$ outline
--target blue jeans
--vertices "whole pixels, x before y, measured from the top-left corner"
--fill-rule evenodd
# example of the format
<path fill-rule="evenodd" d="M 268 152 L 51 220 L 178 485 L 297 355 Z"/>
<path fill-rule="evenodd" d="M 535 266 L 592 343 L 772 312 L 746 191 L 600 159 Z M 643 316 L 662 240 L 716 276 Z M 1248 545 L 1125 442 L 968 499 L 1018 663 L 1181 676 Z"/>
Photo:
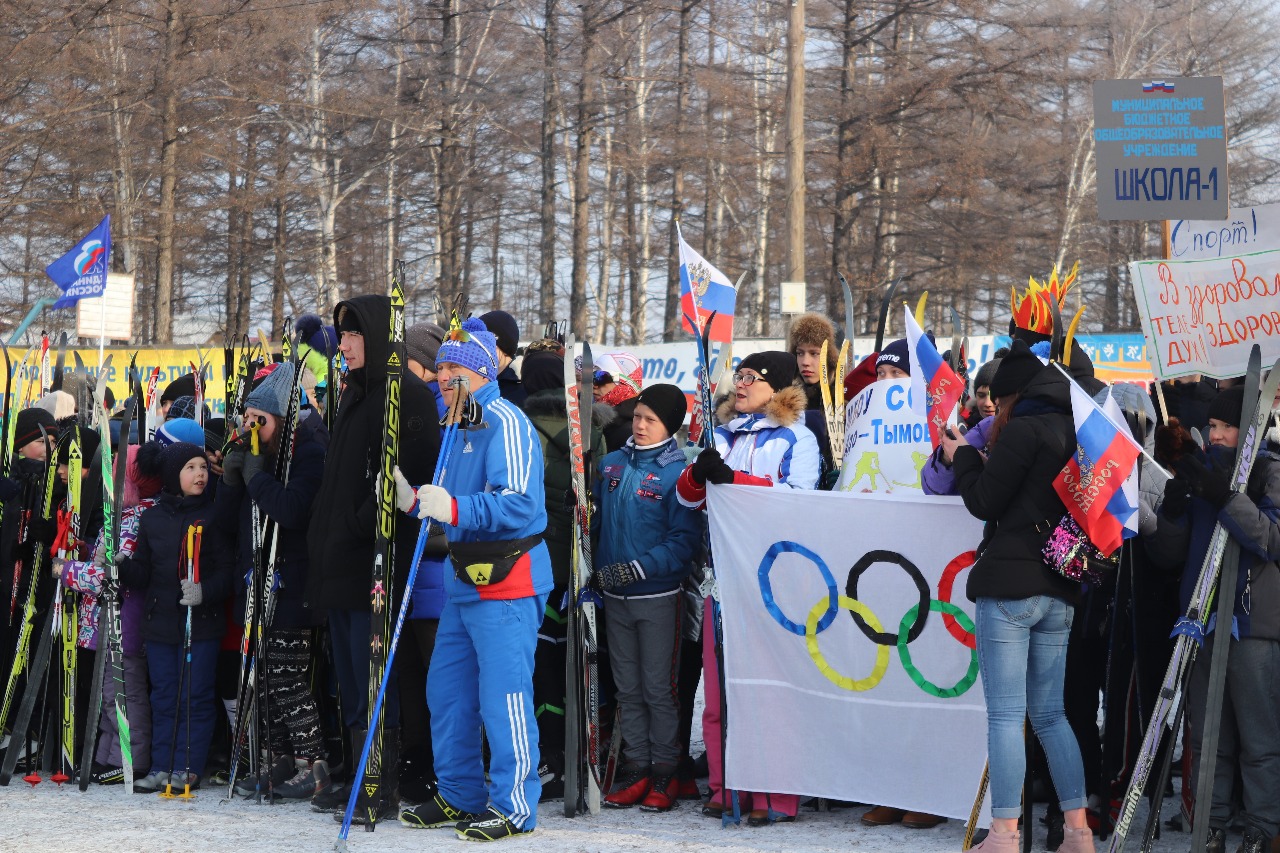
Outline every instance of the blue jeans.
<path fill-rule="evenodd" d="M 1079 746 L 1064 712 L 1063 691 L 1068 640 L 1074 612 L 1072 605 L 1051 596 L 1038 596 L 1024 599 L 978 598 L 976 612 L 977 645 L 988 717 L 989 784 L 992 798 L 991 817 L 1010 819 L 1019 817 L 1025 766 L 1024 719 L 1028 718 L 1043 748 L 1063 812 L 1086 807 L 1084 772 Z"/>

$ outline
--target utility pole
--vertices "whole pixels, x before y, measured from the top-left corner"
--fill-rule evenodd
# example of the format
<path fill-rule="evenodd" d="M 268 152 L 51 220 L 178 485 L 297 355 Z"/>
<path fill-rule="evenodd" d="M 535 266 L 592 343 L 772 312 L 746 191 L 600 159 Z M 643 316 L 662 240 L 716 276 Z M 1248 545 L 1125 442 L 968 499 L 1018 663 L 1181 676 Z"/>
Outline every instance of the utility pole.
<path fill-rule="evenodd" d="M 787 36 L 786 149 L 786 184 L 787 282 L 805 282 L 805 189 L 804 166 L 805 159 L 804 110 L 805 77 L 804 58 L 805 35 L 804 30 L 805 8 L 804 0 L 791 0 Z"/>

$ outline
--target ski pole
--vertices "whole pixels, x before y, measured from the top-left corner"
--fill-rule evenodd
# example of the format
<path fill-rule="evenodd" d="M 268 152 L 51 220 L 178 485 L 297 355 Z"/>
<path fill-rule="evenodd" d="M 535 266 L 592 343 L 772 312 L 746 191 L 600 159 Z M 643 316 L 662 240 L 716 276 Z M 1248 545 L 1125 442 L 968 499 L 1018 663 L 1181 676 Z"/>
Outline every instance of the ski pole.
<path fill-rule="evenodd" d="M 411 561 L 403 598 L 398 613 L 387 655 L 387 660 L 375 702 L 372 718 L 376 719 L 381 711 L 396 652 L 411 598 L 411 594 L 419 565 L 430 532 L 431 518 L 422 521 Z M 458 429 L 458 418 L 467 383 L 465 379 L 457 378 L 454 385 L 454 399 L 446 416 L 445 432 L 442 439 L 432 484 L 438 486 L 443 481 Z M 335 848 L 339 853 L 345 853 L 354 811 L 364 777 L 375 731 L 371 728 L 366 735 L 348 798 L 338 841 Z"/>
<path fill-rule="evenodd" d="M 161 798 L 170 799 L 180 796 L 191 798 L 188 781 L 190 738 L 190 721 L 189 717 L 190 705 L 190 678 L 187 672 L 191 660 L 192 606 L 188 604 L 184 632 L 184 658 L 180 665 L 178 688 L 176 695 L 173 731 L 171 742 L 170 771 L 164 791 L 160 793 Z M 187 738 L 184 777 L 184 783 L 188 783 L 185 795 L 175 795 L 172 791 L 172 778 L 176 760 L 176 750 L 179 712 L 182 708 L 182 691 L 184 679 L 187 683 Z M 186 540 L 186 578 L 198 582 L 195 572 L 193 557 L 195 546 L 196 525 L 188 528 Z"/>

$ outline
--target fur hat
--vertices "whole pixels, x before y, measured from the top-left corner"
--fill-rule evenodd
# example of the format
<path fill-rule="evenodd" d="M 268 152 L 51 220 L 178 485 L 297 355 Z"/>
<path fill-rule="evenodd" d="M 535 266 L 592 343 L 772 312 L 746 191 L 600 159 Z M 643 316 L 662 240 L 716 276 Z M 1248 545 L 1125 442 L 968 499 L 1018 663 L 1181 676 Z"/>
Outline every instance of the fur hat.
<path fill-rule="evenodd" d="M 834 370 L 839 351 L 836 345 L 836 334 L 834 324 L 824 315 L 814 312 L 808 312 L 797 316 L 790 326 L 787 338 L 787 349 L 794 355 L 798 347 L 804 345 L 821 349 L 824 340 L 828 343 L 827 356 L 828 370 Z"/>
<path fill-rule="evenodd" d="M 182 496 L 180 475 L 182 470 L 189 461 L 196 458 L 205 459 L 205 452 L 203 446 L 185 442 L 178 442 L 165 448 L 163 459 L 163 487 L 165 491 L 173 495 Z"/>
<path fill-rule="evenodd" d="M 451 331 L 438 349 L 436 360 L 437 371 L 439 365 L 445 363 L 453 363 L 469 369 L 488 380 L 496 379 L 498 371 L 497 350 L 497 343 L 494 335 L 488 330 L 483 321 L 475 318 L 469 318 L 461 322 L 461 330 L 464 334 L 455 340 Z"/>
<path fill-rule="evenodd" d="M 791 352 L 771 351 L 764 351 L 747 355 L 739 364 L 738 370 L 751 369 L 757 372 L 775 391 L 779 391 L 793 384 L 796 380 L 798 372 L 795 356 Z"/>
<path fill-rule="evenodd" d="M 637 404 L 644 404 L 654 412 L 662 421 L 669 435 L 675 435 L 683 424 L 688 406 L 687 397 L 677 385 L 660 383 L 644 388 L 637 397 Z"/>

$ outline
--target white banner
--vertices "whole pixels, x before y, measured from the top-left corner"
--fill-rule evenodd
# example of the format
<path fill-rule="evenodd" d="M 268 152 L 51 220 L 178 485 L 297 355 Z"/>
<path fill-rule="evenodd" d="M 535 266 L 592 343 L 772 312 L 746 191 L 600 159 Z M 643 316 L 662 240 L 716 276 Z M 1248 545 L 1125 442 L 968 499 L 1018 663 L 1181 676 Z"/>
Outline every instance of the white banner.
<path fill-rule="evenodd" d="M 986 758 L 986 711 L 972 631 L 973 606 L 963 593 L 981 528 L 957 498 L 845 494 L 729 486 L 709 488 L 710 529 L 723 615 L 727 719 L 726 784 L 733 790 L 790 793 L 887 805 L 967 820 Z"/>
<path fill-rule="evenodd" d="M 1280 204 L 1229 209 L 1227 220 L 1174 220 L 1170 222 L 1170 260 L 1192 260 L 1222 257 L 1247 253 L 1280 249 Z"/>
<path fill-rule="evenodd" d="M 922 493 L 921 470 L 933 451 L 925 419 L 910 408 L 910 379 L 887 379 L 872 383 L 846 404 L 845 444 L 841 474 L 836 488 L 841 491 L 888 493 L 895 492 Z"/>
<path fill-rule="evenodd" d="M 1197 261 L 1143 261 L 1128 264 L 1152 370 L 1160 380 L 1198 374 L 1220 379 L 1244 374 L 1252 345 L 1261 345 L 1264 366 L 1272 363 L 1280 354 L 1280 250 Z"/>

